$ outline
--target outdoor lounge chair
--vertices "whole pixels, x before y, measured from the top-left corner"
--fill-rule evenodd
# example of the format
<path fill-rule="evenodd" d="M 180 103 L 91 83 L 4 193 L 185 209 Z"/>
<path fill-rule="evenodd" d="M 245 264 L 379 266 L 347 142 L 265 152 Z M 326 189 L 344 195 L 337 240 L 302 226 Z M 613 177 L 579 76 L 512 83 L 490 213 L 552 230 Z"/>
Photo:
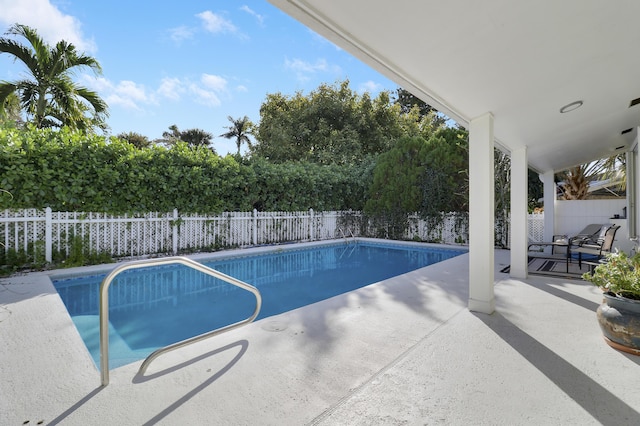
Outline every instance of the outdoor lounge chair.
<path fill-rule="evenodd" d="M 574 246 L 578 246 L 586 244 L 597 244 L 598 240 L 602 241 L 605 233 L 610 225 L 594 224 L 590 224 L 584 228 L 581 232 L 570 238 L 565 235 L 553 235 L 553 242 L 531 242 L 528 247 L 530 257 L 549 259 L 559 261 L 564 261 L 566 264 L 566 272 L 569 273 L 569 266 Z M 535 247 L 541 248 L 546 246 L 551 246 L 551 254 L 531 251 Z"/>
<path fill-rule="evenodd" d="M 590 265 L 593 266 L 597 265 L 606 255 L 611 252 L 615 238 L 615 235 L 620 226 L 616 225 L 613 225 L 605 230 L 604 238 L 597 240 L 595 243 L 587 242 L 580 245 L 575 249 L 571 248 L 571 255 L 578 253 L 578 264 L 580 269 L 582 268 L 582 264 L 584 260 Z M 583 260 L 584 255 L 588 258 Z"/>
<path fill-rule="evenodd" d="M 553 242 L 533 242 L 529 244 L 528 249 L 530 252 L 533 246 L 541 248 L 547 246 L 551 246 L 551 254 L 555 255 L 557 251 L 568 256 L 568 251 L 573 246 L 578 246 L 586 244 L 597 244 L 598 240 L 603 240 L 606 231 L 610 225 L 596 224 L 590 224 L 577 234 L 569 239 L 567 235 L 553 235 Z M 561 247 L 563 250 L 560 251 Z"/>

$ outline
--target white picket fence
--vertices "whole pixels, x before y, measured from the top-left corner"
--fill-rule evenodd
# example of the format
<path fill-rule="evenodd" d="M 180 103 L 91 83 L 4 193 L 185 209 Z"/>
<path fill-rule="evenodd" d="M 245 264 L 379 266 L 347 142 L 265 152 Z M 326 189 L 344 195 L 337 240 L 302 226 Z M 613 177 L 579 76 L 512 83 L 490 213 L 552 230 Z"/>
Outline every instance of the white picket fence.
<path fill-rule="evenodd" d="M 177 210 L 167 213 L 149 213 L 141 215 L 115 216 L 103 213 L 65 212 L 54 212 L 49 208 L 42 210 L 33 209 L 15 210 L 0 211 L 0 242 L 5 252 L 12 249 L 31 253 L 42 252 L 47 262 L 51 262 L 54 251 L 68 255 L 74 243 L 81 242 L 84 248 L 98 253 L 105 252 L 115 257 L 134 257 L 152 254 L 163 254 L 280 243 L 338 238 L 348 231 L 339 229 L 338 219 L 346 213 L 335 211 L 316 213 L 312 210 L 300 212 L 227 212 L 216 215 L 179 214 Z M 352 234 L 358 230 L 348 230 Z"/>
<path fill-rule="evenodd" d="M 309 211 L 291 212 L 227 212 L 214 215 L 180 214 L 176 209 L 172 212 L 116 216 L 103 213 L 55 212 L 48 208 L 43 210 L 33 209 L 0 211 L 0 252 L 15 251 L 29 253 L 31 257 L 51 262 L 54 253 L 60 253 L 64 257 L 68 256 L 74 245 L 80 243 L 84 249 L 97 253 L 108 253 L 114 257 L 136 257 L 154 254 L 170 254 L 293 242 L 299 242 L 361 236 L 365 233 L 360 229 L 361 213 L 336 211 L 320 212 Z M 438 226 L 433 226 L 414 215 L 409 217 L 409 225 L 405 233 L 405 238 L 454 244 L 468 244 L 468 222 L 449 212 Z M 530 237 L 533 241 L 542 241 L 543 215 L 529 215 Z"/>

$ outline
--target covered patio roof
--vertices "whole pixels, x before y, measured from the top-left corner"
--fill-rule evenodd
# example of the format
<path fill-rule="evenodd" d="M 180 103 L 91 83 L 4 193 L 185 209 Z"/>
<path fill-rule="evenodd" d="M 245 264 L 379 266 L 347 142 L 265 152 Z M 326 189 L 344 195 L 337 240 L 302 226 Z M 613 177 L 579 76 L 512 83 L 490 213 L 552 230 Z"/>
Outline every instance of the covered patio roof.
<path fill-rule="evenodd" d="M 640 2 L 583 0 L 520 2 L 505 0 L 398 1 L 342 0 L 268 0 L 276 6 L 469 129 L 469 245 L 470 249 L 469 310 L 492 314 L 495 305 L 493 271 L 485 265 L 493 265 L 494 227 L 494 147 L 498 146 L 511 153 L 511 277 L 527 278 L 527 167 L 542 173 L 545 189 L 545 236 L 550 237 L 554 229 L 553 211 L 555 199 L 554 172 L 618 153 L 629 152 L 636 141 L 640 117 L 640 80 L 636 72 L 640 67 L 640 55 L 634 54 L 640 41 L 640 26 L 636 24 L 640 11 Z M 629 237 L 635 237 L 636 204 L 631 200 L 630 209 Z M 632 154 L 629 166 L 631 182 L 635 182 L 636 154 Z"/>
<path fill-rule="evenodd" d="M 393 1 L 349 0 L 269 0 L 271 3 L 466 127 L 475 118 L 489 112 L 493 115 L 495 143 L 511 150 L 526 145 L 529 166 L 540 172 L 555 171 L 627 150 L 635 135 L 635 131 L 623 133 L 640 125 L 640 106 L 630 106 L 635 98 L 640 98 L 640 56 L 636 53 L 640 42 L 640 2 L 583 0 L 519 2 L 505 0 Z M 561 108 L 580 100 L 583 106 L 571 112 L 561 113 Z"/>

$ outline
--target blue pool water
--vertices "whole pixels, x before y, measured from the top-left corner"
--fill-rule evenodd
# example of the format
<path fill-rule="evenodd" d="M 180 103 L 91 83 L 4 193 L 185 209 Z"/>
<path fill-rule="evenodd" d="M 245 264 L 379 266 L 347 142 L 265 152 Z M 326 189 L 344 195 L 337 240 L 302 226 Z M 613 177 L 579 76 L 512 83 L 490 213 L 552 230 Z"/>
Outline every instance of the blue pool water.
<path fill-rule="evenodd" d="M 110 350 L 110 367 L 115 368 L 144 358 L 158 348 L 248 318 L 255 310 L 255 298 L 251 293 L 180 264 L 125 271 L 114 280 L 109 290 Z M 222 259 L 213 261 L 200 261 L 205 265 L 257 287 L 261 292 L 263 304 L 257 320 L 311 304 L 395 276 L 463 254 L 467 250 L 453 249 L 426 248 L 410 245 L 359 242 L 327 245 L 304 249 L 279 250 L 265 254 Z M 99 366 L 99 327 L 98 312 L 99 288 L 105 274 L 52 280 L 95 362 Z"/>

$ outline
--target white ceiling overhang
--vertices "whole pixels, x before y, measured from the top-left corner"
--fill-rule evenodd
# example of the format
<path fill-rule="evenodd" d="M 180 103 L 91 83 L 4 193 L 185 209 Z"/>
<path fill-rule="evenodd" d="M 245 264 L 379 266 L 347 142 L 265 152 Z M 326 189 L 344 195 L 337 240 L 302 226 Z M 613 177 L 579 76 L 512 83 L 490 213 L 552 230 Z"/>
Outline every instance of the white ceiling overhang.
<path fill-rule="evenodd" d="M 622 133 L 640 125 L 640 105 L 630 107 L 630 102 L 640 96 L 640 0 L 541 0 L 534 2 L 506 0 L 450 0 L 444 1 L 422 0 L 268 0 L 274 5 L 410 91 L 466 127 L 469 121 L 488 112 L 494 115 L 494 133 L 498 144 L 508 148 L 526 146 L 531 167 L 541 172 L 561 169 L 624 151 L 630 144 L 636 132 Z M 583 106 L 569 113 L 560 113 L 561 107 L 579 100 L 583 102 Z"/>

